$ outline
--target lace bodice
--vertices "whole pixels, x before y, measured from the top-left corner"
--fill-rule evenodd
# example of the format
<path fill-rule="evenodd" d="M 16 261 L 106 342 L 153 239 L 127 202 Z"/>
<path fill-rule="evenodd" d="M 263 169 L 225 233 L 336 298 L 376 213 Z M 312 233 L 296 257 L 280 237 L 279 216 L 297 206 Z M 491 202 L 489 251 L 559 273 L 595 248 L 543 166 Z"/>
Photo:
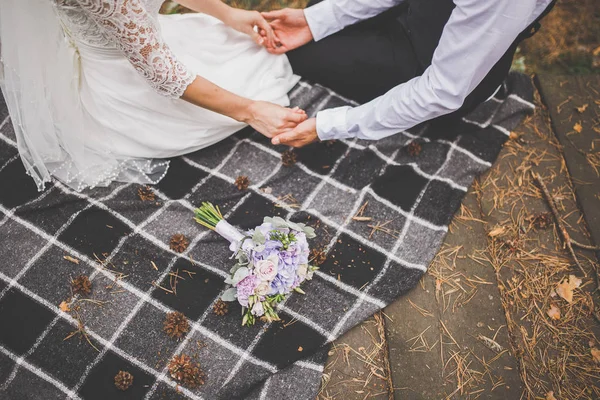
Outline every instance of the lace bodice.
<path fill-rule="evenodd" d="M 163 0 L 53 0 L 56 5 L 59 17 L 63 23 L 66 32 L 76 43 L 97 48 L 120 50 L 136 69 L 158 93 L 178 99 L 195 77 L 175 56 L 162 38 L 158 21 L 158 12 Z"/>

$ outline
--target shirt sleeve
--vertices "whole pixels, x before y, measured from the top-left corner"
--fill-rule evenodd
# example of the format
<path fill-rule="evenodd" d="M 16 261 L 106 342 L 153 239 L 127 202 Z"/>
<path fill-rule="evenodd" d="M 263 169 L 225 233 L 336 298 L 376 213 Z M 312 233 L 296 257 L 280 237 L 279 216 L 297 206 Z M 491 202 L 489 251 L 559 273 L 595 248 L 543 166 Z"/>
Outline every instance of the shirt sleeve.
<path fill-rule="evenodd" d="M 321 140 L 338 139 L 356 137 L 369 140 L 377 140 L 397 133 L 429 120 L 458 110 L 466 98 L 483 79 L 508 49 L 517 37 L 528 25 L 536 4 L 536 0 L 522 0 L 517 2 L 509 0 L 455 0 L 456 5 L 444 29 L 439 43 L 434 53 L 432 63 L 422 75 L 395 87 L 385 94 L 365 104 L 355 108 L 343 107 L 321 111 L 317 115 L 317 132 Z"/>
<path fill-rule="evenodd" d="M 395 6 L 404 2 L 406 0 L 323 0 L 323 1 L 305 9 L 304 14 L 314 39 L 316 41 L 320 40 L 330 35 L 339 31 L 348 26 L 375 16 Z"/>
<path fill-rule="evenodd" d="M 182 63 L 178 61 L 168 46 L 163 40 L 157 22 L 147 11 L 141 0 L 77 0 L 79 4 L 98 25 L 106 35 L 113 38 L 119 48 L 134 67 L 159 94 L 174 98 L 180 98 L 188 86 L 195 79 L 195 75 L 191 73 Z"/>

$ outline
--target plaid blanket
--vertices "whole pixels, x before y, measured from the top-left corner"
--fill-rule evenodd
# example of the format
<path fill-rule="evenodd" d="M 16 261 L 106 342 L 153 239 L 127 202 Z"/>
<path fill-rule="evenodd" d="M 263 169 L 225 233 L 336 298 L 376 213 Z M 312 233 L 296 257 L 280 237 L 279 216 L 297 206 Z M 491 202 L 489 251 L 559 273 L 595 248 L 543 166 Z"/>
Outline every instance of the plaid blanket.
<path fill-rule="evenodd" d="M 172 160 L 166 178 L 140 198 L 140 185 L 119 183 L 78 193 L 57 182 L 40 193 L 26 174 L 17 153 L 14 134 L 4 103 L 0 103 L 0 308 L 0 397 L 10 399 L 55 399 L 60 398 L 125 399 L 311 399 L 317 394 L 329 343 L 416 285 L 440 246 L 451 219 L 475 176 L 490 167 L 511 130 L 533 106 L 531 86 L 527 77 L 513 73 L 500 92 L 452 129 L 444 130 L 426 124 L 378 142 L 353 140 L 319 143 L 285 154 L 287 167 L 280 161 L 285 148 L 277 147 L 249 128 L 207 149 Z M 306 295 L 293 294 L 278 310 L 283 321 L 241 328 L 240 305 L 229 303 L 227 315 L 214 312 L 218 298 L 227 287 L 223 282 L 232 264 L 226 241 L 194 222 L 192 211 L 202 200 L 218 204 L 230 222 L 246 229 L 258 225 L 264 216 L 277 215 L 314 226 L 318 235 L 311 245 L 327 254 L 314 279 L 304 286 Z M 292 102 L 309 112 L 350 103 L 325 88 L 302 81 L 291 93 Z M 205 375 L 204 384 L 193 389 L 172 379 L 167 363 L 178 354 L 186 354 L 198 362 Z M 189 331 L 179 340 L 168 337 L 163 328 L 167 312 L 180 311 L 189 319 Z M 80 276 L 88 276 L 92 286 L 91 295 L 73 295 L 72 280 Z M 133 374 L 133 385 L 124 392 L 115 387 L 115 375 L 121 370 Z M 189 242 L 188 248 L 171 249 L 171 237 L 182 233 Z M 241 191 L 234 183 L 240 174 L 249 177 L 250 187 Z"/>

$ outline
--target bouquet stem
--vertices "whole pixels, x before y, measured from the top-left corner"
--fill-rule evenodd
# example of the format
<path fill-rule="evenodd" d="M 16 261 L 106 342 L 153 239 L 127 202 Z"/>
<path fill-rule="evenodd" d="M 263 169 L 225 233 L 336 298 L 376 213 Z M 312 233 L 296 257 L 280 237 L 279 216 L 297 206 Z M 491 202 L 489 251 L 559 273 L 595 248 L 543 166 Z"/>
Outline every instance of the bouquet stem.
<path fill-rule="evenodd" d="M 220 210 L 218 206 L 214 206 L 211 202 L 203 202 L 201 206 L 195 210 L 195 220 L 200 224 L 212 230 L 215 230 L 218 223 L 224 219 Z"/>
<path fill-rule="evenodd" d="M 195 220 L 200 224 L 216 232 L 231 243 L 239 243 L 244 239 L 244 235 L 236 228 L 230 224 L 224 219 L 218 206 L 215 206 L 211 203 L 207 202 L 203 202 L 201 206 L 195 210 Z"/>

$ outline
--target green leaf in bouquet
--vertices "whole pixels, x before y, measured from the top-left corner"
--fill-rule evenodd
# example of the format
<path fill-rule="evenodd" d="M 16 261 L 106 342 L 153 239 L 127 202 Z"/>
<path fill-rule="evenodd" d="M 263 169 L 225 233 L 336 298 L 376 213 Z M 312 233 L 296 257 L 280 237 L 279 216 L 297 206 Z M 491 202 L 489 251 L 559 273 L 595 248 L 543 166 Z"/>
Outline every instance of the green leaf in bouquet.
<path fill-rule="evenodd" d="M 255 231 L 252 237 L 252 241 L 255 243 L 260 244 L 264 244 L 266 241 L 266 239 L 263 233 L 259 230 L 255 230 Z"/>
<path fill-rule="evenodd" d="M 222 294 L 221 299 L 222 301 L 229 302 L 235 301 L 237 294 L 237 289 L 233 287 L 228 289 Z"/>
<path fill-rule="evenodd" d="M 240 281 L 244 279 L 249 275 L 250 271 L 247 267 L 240 267 L 231 278 L 227 278 L 224 283 L 230 284 L 233 286 L 237 285 Z"/>
<path fill-rule="evenodd" d="M 271 221 L 272 225 L 276 228 L 289 228 L 288 222 L 282 218 L 277 216 L 275 217 L 273 217 Z"/>
<path fill-rule="evenodd" d="M 245 251 L 240 250 L 235 256 L 239 264 L 244 265 L 250 264 L 249 263 L 249 259 Z"/>
<path fill-rule="evenodd" d="M 305 295 L 306 293 L 299 287 L 297 287 L 293 289 L 295 290 L 295 291 L 299 293 Z"/>
<path fill-rule="evenodd" d="M 230 270 L 230 274 L 233 275 L 234 275 L 237 270 L 243 266 L 243 265 L 239 263 L 235 263 L 237 264 L 234 264 L 232 268 Z"/>
<path fill-rule="evenodd" d="M 314 228 L 313 228 L 309 226 L 304 226 L 303 229 L 304 232 L 308 240 L 316 237 L 315 231 Z"/>

